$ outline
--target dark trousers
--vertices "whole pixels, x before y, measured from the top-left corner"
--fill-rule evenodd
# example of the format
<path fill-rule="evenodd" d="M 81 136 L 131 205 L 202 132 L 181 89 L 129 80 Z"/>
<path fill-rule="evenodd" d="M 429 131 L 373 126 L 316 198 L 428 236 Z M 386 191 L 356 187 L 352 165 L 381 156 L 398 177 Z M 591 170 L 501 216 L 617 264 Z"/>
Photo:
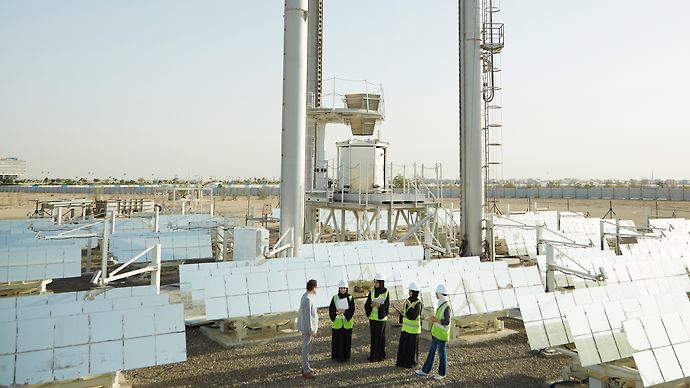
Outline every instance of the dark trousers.
<path fill-rule="evenodd" d="M 370 353 L 369 360 L 376 361 L 381 361 L 386 358 L 385 347 L 385 337 L 386 321 L 381 321 L 369 320 L 370 326 L 371 341 L 370 346 Z"/>

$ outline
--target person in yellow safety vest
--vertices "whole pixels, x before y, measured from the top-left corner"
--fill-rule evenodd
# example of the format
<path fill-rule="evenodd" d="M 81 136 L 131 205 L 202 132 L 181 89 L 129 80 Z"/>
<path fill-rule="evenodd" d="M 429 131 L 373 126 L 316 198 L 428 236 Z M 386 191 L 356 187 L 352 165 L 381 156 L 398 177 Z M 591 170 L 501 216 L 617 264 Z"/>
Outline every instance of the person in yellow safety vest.
<path fill-rule="evenodd" d="M 348 283 L 342 279 L 339 284 L 339 289 L 337 294 L 333 296 L 329 306 L 329 315 L 332 322 L 331 358 L 339 362 L 344 362 L 350 360 L 351 350 L 351 343 L 353 327 L 353 316 L 355 312 L 355 304 L 353 298 L 348 292 Z M 344 308 L 343 304 L 348 307 Z"/>
<path fill-rule="evenodd" d="M 418 360 L 419 352 L 418 348 L 419 342 L 419 335 L 421 332 L 421 312 L 423 308 L 422 302 L 419 298 L 420 287 L 416 282 L 412 282 L 409 286 L 408 297 L 405 301 L 401 314 L 401 322 L 402 326 L 396 362 L 396 366 L 408 368 L 412 368 L 418 364 Z"/>
<path fill-rule="evenodd" d="M 366 315 L 369 319 L 371 339 L 370 346 L 370 354 L 368 358 L 368 362 L 377 362 L 382 361 L 386 358 L 385 347 L 385 335 L 386 323 L 388 316 L 390 302 L 389 299 L 389 292 L 385 287 L 385 275 L 381 273 L 377 273 L 374 277 L 374 288 L 371 289 L 368 295 L 364 306 Z"/>
<path fill-rule="evenodd" d="M 446 346 L 449 336 L 452 312 L 451 313 L 450 302 L 447 297 L 449 292 L 444 284 L 439 284 L 436 288 L 435 293 L 439 303 L 434 317 L 429 318 L 432 323 L 431 336 L 432 334 L 432 343 L 426 360 L 422 368 L 416 371 L 416 374 L 423 377 L 428 377 L 433 365 L 435 355 L 437 348 L 439 355 L 439 372 L 434 377 L 435 380 L 440 381 L 445 378 L 447 373 Z"/>

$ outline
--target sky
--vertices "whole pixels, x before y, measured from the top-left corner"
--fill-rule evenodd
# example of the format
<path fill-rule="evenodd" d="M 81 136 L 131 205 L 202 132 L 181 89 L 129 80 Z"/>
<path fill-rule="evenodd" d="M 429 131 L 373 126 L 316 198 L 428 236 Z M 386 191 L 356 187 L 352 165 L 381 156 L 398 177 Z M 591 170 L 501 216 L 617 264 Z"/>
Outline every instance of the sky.
<path fill-rule="evenodd" d="M 252 1 L 104 0 L 1 0 L 0 5 L 0 157 L 14 156 L 28 161 L 28 177 L 200 178 L 278 177 L 280 173 L 280 144 L 283 34 L 283 1 L 274 0 Z M 505 47 L 501 55 L 502 165 L 495 178 L 576 178 L 625 179 L 646 177 L 688 179 L 690 124 L 687 114 L 690 60 L 685 23 L 690 19 L 690 1 L 674 0 L 657 5 L 636 0 L 557 2 L 550 0 L 503 0 L 496 20 L 505 23 Z M 457 1 L 326 0 L 324 27 L 324 78 L 364 79 L 383 86 L 387 119 L 379 127 L 383 140 L 390 142 L 389 157 L 397 165 L 442 163 L 443 178 L 458 176 L 458 66 Z M 335 158 L 334 143 L 352 137 L 347 126 L 327 126 L 327 158 Z"/>

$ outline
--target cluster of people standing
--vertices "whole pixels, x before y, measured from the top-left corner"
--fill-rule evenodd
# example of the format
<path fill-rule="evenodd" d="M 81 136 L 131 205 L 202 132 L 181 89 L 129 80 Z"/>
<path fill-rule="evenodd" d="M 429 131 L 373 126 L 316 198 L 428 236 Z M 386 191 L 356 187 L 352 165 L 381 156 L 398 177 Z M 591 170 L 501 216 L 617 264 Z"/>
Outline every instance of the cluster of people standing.
<path fill-rule="evenodd" d="M 401 310 L 394 307 L 399 313 L 399 320 L 401 331 L 396 361 L 396 367 L 413 368 L 418 365 L 419 353 L 419 335 L 421 331 L 422 312 L 424 307 L 420 295 L 420 287 L 415 281 L 408 285 L 408 296 L 405 300 Z M 355 304 L 347 282 L 343 280 L 339 284 L 338 293 L 332 297 L 329 307 L 329 317 L 331 321 L 331 359 L 340 362 L 349 361 L 351 354 L 352 332 L 354 325 Z M 364 306 L 365 314 L 368 318 L 370 330 L 370 351 L 367 361 L 372 362 L 379 362 L 386 359 L 386 325 L 388 320 L 390 305 L 390 292 L 385 286 L 385 274 L 377 273 L 374 278 L 374 287 L 370 289 Z M 439 372 L 433 376 L 437 380 L 442 380 L 447 374 L 446 345 L 448 340 L 452 314 L 445 285 L 439 284 L 435 290 L 438 306 L 434 315 L 428 318 L 432 325 L 431 330 L 432 340 L 429 352 L 423 366 L 414 373 L 424 378 L 430 375 L 436 352 L 439 354 Z M 317 372 L 310 367 L 308 357 L 313 339 L 318 335 L 318 314 L 313 298 L 317 291 L 318 285 L 316 280 L 312 279 L 307 282 L 307 291 L 302 297 L 298 314 L 297 328 L 302 334 L 301 363 L 302 377 L 313 380 Z"/>

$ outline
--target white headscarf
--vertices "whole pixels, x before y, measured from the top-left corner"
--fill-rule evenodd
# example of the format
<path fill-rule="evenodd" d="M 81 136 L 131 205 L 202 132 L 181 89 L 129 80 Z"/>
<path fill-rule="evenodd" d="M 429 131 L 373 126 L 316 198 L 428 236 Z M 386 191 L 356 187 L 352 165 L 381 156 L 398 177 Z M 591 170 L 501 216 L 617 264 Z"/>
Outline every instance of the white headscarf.
<path fill-rule="evenodd" d="M 436 294 L 440 297 L 439 298 L 438 306 L 442 305 L 443 303 L 448 301 L 448 297 L 442 294 L 438 293 Z"/>

